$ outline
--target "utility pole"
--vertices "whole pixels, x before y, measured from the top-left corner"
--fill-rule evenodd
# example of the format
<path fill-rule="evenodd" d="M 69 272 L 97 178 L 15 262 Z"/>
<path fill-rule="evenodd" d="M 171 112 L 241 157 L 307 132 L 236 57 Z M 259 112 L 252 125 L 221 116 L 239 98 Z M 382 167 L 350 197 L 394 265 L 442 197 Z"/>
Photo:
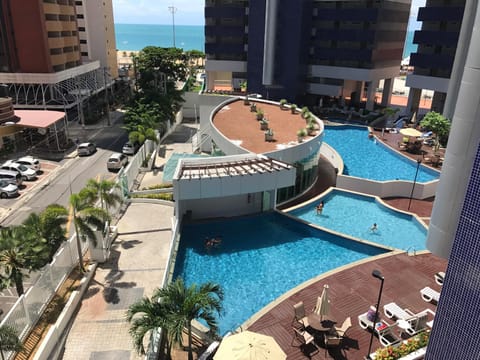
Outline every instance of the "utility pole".
<path fill-rule="evenodd" d="M 107 77 L 108 73 L 107 71 L 107 67 L 103 67 L 104 71 L 103 75 L 104 79 L 104 87 L 105 99 L 107 111 L 106 110 L 107 116 L 107 126 L 111 126 L 111 121 L 109 105 L 108 93 L 107 82 Z"/>
<path fill-rule="evenodd" d="M 169 6 L 168 9 L 171 13 L 172 14 L 172 18 L 173 36 L 173 45 L 174 49 L 176 47 L 175 34 L 175 14 L 177 10 L 177 8 L 176 7 L 172 5 L 173 6 Z"/>

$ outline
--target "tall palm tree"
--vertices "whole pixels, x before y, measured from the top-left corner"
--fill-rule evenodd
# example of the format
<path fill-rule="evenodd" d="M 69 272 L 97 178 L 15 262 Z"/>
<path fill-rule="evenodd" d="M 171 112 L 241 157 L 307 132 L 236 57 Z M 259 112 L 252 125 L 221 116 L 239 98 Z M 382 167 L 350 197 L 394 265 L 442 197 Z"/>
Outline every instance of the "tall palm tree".
<path fill-rule="evenodd" d="M 56 204 L 50 204 L 40 214 L 32 213 L 27 218 L 22 224 L 27 231 L 30 231 L 40 238 L 45 240 L 49 248 L 49 254 L 50 260 L 58 249 L 61 243 L 67 240 L 64 226 L 68 220 L 68 210 L 63 206 Z"/>
<path fill-rule="evenodd" d="M 79 268 L 81 272 L 85 271 L 83 264 L 83 258 L 81 248 L 81 241 L 92 241 L 95 246 L 96 244 L 96 239 L 95 230 L 99 229 L 103 230 L 104 222 L 110 219 L 107 213 L 104 209 L 94 207 L 91 203 L 91 190 L 86 188 L 77 193 L 71 194 L 69 200 L 70 205 L 73 211 L 73 220 L 75 231 L 78 257 L 79 259 Z"/>
<path fill-rule="evenodd" d="M 155 330 L 162 328 L 166 335 L 167 343 L 166 342 L 167 354 L 167 359 L 171 359 L 171 347 L 170 334 L 168 330 L 169 326 L 168 320 L 169 314 L 165 306 L 152 298 L 145 297 L 130 306 L 127 312 L 127 321 L 131 323 L 131 326 L 129 332 L 133 339 L 135 349 L 139 355 L 145 355 L 145 349 L 144 344 L 145 336 Z"/>
<path fill-rule="evenodd" d="M 18 333 L 14 327 L 8 325 L 0 326 L 0 348 L 1 360 L 5 360 L 3 352 L 6 351 L 13 351 L 17 352 L 22 351 L 24 347 L 22 343 L 18 337 Z"/>
<path fill-rule="evenodd" d="M 86 186 L 88 189 L 92 189 L 92 194 L 95 194 L 94 200 L 100 199 L 101 204 L 101 208 L 105 210 L 109 215 L 109 207 L 117 204 L 122 201 L 122 197 L 117 193 L 112 191 L 114 189 L 118 187 L 118 184 L 111 180 L 103 179 L 99 180 L 93 179 L 89 179 Z"/>
<path fill-rule="evenodd" d="M 1 246 L 0 255 L 0 267 L 2 271 L 1 280 L 2 287 L 7 287 L 15 285 L 18 296 L 21 296 L 24 292 L 23 280 L 27 277 L 26 271 L 30 272 L 42 268 L 48 261 L 48 248 L 44 239 L 39 238 L 33 233 L 21 226 L 14 226 L 16 227 L 5 228 L 0 231 L 0 242 Z"/>

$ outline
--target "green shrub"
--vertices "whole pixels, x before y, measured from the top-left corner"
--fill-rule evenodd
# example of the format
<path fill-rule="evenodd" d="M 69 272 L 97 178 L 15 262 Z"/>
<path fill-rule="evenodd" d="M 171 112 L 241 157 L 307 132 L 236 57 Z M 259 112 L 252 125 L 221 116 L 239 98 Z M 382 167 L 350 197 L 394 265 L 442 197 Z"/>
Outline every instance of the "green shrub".
<path fill-rule="evenodd" d="M 140 198 L 155 199 L 160 200 L 173 201 L 173 194 L 171 193 L 161 193 L 157 194 L 136 194 L 131 197 L 136 198 Z"/>
<path fill-rule="evenodd" d="M 406 342 L 394 347 L 395 346 L 388 346 L 384 348 L 377 349 L 375 353 L 375 360 L 396 360 L 413 352 L 426 346 L 427 346 L 429 338 L 430 332 L 423 332 L 407 340 Z"/>

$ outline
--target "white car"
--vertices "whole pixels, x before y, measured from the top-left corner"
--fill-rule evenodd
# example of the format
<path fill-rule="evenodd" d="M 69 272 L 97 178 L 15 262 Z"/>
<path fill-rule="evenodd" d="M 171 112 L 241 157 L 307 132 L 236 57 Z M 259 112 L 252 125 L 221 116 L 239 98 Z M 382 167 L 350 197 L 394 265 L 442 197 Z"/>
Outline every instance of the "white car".
<path fill-rule="evenodd" d="M 139 148 L 139 144 L 135 142 L 136 143 L 126 142 L 122 149 L 122 153 L 128 155 L 133 155 L 137 152 Z"/>
<path fill-rule="evenodd" d="M 125 154 L 121 153 L 112 153 L 107 161 L 107 169 L 110 171 L 117 171 L 119 170 L 128 163 L 128 158 Z"/>
<path fill-rule="evenodd" d="M 0 168 L 6 170 L 14 171 L 18 172 L 21 176 L 23 180 L 34 180 L 38 177 L 36 171 L 23 165 L 10 160 L 6 162 L 5 162 Z"/>
<path fill-rule="evenodd" d="M 31 156 L 25 156 L 16 160 L 15 162 L 26 166 L 27 167 L 32 169 L 38 173 L 41 169 L 41 165 L 39 160 L 38 159 Z"/>
<path fill-rule="evenodd" d="M 4 180 L 0 180 L 0 198 L 4 199 L 5 198 L 13 197 L 18 195 L 18 186 L 8 182 L 9 181 Z"/>
<path fill-rule="evenodd" d="M 77 148 L 77 152 L 79 156 L 87 156 L 92 154 L 96 152 L 96 148 L 95 144 L 91 143 L 80 143 Z"/>

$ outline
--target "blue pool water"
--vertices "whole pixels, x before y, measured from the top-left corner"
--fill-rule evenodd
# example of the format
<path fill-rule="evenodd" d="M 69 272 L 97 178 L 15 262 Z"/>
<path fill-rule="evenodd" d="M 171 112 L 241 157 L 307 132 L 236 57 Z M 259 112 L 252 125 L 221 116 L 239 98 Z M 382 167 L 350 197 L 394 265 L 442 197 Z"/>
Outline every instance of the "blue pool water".
<path fill-rule="evenodd" d="M 395 211 L 379 203 L 372 197 L 336 190 L 334 190 L 323 198 L 325 204 L 321 215 L 317 215 L 315 204 L 306 205 L 298 209 L 292 210 L 289 214 L 300 218 L 305 221 L 348 235 L 380 244 L 404 250 L 413 248 L 417 251 L 426 249 L 426 243 L 427 230 L 413 216 Z M 378 230 L 373 233 L 370 229 L 373 223 L 377 223 Z"/>
<path fill-rule="evenodd" d="M 183 225 L 174 276 L 182 276 L 188 285 L 195 283 L 199 284 L 211 281 L 221 285 L 225 293 L 223 304 L 224 311 L 219 319 L 220 335 L 237 327 L 277 297 L 307 280 L 325 272 L 352 262 L 382 253 L 380 249 L 344 239 L 313 228 L 276 213 L 195 224 Z M 208 252 L 204 247 L 204 238 L 221 235 L 222 241 L 221 246 Z"/>
<path fill-rule="evenodd" d="M 416 162 L 398 154 L 380 143 L 368 138 L 368 131 L 366 127 L 352 126 L 325 126 L 325 133 L 324 142 L 333 147 L 340 155 L 344 162 L 344 174 L 357 177 L 379 181 L 398 180 L 414 181 L 417 166 Z M 440 175 L 437 171 L 433 170 L 421 165 L 417 177 L 417 182 L 426 182 L 438 179 Z"/>
<path fill-rule="evenodd" d="M 183 158 L 192 158 L 205 157 L 206 155 L 195 154 L 185 153 L 172 153 L 169 159 L 166 163 L 163 170 L 163 182 L 171 182 L 179 160 Z"/>

